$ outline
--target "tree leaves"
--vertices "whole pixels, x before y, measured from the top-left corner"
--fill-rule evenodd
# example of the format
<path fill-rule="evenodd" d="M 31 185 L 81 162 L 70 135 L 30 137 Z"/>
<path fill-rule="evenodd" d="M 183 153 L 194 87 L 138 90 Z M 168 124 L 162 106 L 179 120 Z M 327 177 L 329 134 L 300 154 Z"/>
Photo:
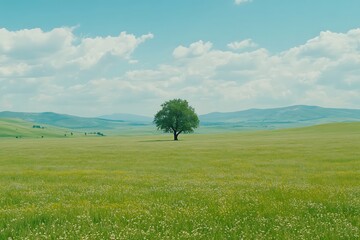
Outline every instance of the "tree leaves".
<path fill-rule="evenodd" d="M 161 106 L 163 108 L 155 114 L 154 122 L 159 130 L 163 130 L 164 132 L 173 133 L 174 135 L 174 140 L 177 140 L 177 136 L 181 133 L 189 133 L 193 132 L 195 128 L 199 127 L 199 119 L 193 107 L 189 106 L 188 102 L 186 100 L 178 99 L 175 99 L 164 102 Z"/>

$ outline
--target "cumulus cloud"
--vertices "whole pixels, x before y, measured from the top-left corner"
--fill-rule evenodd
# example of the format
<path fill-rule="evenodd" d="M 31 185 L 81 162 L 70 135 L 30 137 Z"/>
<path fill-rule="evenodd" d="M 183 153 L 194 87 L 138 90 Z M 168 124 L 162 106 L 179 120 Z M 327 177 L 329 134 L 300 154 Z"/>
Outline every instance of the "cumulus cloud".
<path fill-rule="evenodd" d="M 227 45 L 228 47 L 229 48 L 233 50 L 240 50 L 249 48 L 253 48 L 257 47 L 257 44 L 255 43 L 250 39 L 246 39 L 242 41 L 238 41 L 232 42 Z"/>
<path fill-rule="evenodd" d="M 117 36 L 98 37 L 90 38 L 80 38 L 74 35 L 73 28 L 62 27 L 64 28 L 56 28 L 50 31 L 45 32 L 40 29 L 27 29 L 16 31 L 10 31 L 4 28 L 0 29 L 0 61 L 1 65 L 0 70 L 0 76 L 25 76 L 31 74 L 31 71 L 39 73 L 39 72 L 59 70 L 68 67 L 74 67 L 83 69 L 87 69 L 92 67 L 99 63 L 104 57 L 111 56 L 132 62 L 131 55 L 140 44 L 154 37 L 151 33 L 137 37 L 135 35 L 122 32 Z"/>
<path fill-rule="evenodd" d="M 235 4 L 238 5 L 245 3 L 252 2 L 252 0 L 235 0 Z"/>
<path fill-rule="evenodd" d="M 204 41 L 196 42 L 186 47 L 177 47 L 174 51 L 174 57 L 179 61 L 173 67 L 177 69 L 171 73 L 165 67 L 156 73 L 160 76 L 167 76 L 167 80 L 172 76 L 177 76 L 177 81 L 168 85 L 160 84 L 155 86 L 165 90 L 173 96 L 180 92 L 186 99 L 191 99 L 201 107 L 203 112 L 216 111 L 233 111 L 253 107 L 266 107 L 283 106 L 295 104 L 306 104 L 333 107 L 353 107 L 358 108 L 360 97 L 360 79 L 359 75 L 360 63 L 360 42 L 359 37 L 360 29 L 355 29 L 345 33 L 322 32 L 316 37 L 303 44 L 280 53 L 272 54 L 264 48 L 256 48 L 251 39 L 232 43 L 227 46 L 233 50 L 243 49 L 239 52 L 218 50 L 211 47 L 200 49 L 207 49 L 196 55 L 192 54 L 193 46 L 204 46 Z M 166 82 L 166 79 L 157 81 L 157 83 Z M 212 42 L 207 42 L 207 46 L 212 46 Z M 147 79 L 146 74 L 141 79 Z"/>
<path fill-rule="evenodd" d="M 208 52 L 212 47 L 212 43 L 210 42 L 203 42 L 201 39 L 200 41 L 192 43 L 189 47 L 185 47 L 181 45 L 174 49 L 173 54 L 174 57 L 177 58 L 182 58 L 194 56 L 199 56 L 204 54 Z"/>
<path fill-rule="evenodd" d="M 229 43 L 229 50 L 216 49 L 211 42 L 199 41 L 186 45 L 175 47 L 172 61 L 152 68 L 143 68 L 133 64 L 132 54 L 138 45 L 152 38 L 152 33 L 138 37 L 124 32 L 117 36 L 90 38 L 81 38 L 75 35 L 71 29 L 61 28 L 46 32 L 38 29 L 13 32 L 1 29 L 0 38 L 5 40 L 0 42 L 0 109 L 24 111 L 53 111 L 92 116 L 116 112 L 127 112 L 153 115 L 163 101 L 178 97 L 188 99 L 200 113 L 215 111 L 233 111 L 255 107 L 270 107 L 303 104 L 337 107 L 359 108 L 360 96 L 360 29 L 354 29 L 345 33 L 323 32 L 303 44 L 279 53 L 272 53 L 260 46 L 255 46 L 250 39 Z M 126 64 L 130 68 L 124 72 L 115 71 L 119 64 Z M 29 38 L 29 31 L 35 35 Z M 30 47 L 25 42 L 31 43 Z"/>
<path fill-rule="evenodd" d="M 151 34 L 144 35 L 138 38 L 132 34 L 128 34 L 125 32 L 121 32 L 119 36 L 114 37 L 110 36 L 103 38 L 105 37 L 88 38 L 82 39 L 80 44 L 76 48 L 74 54 L 75 55 L 74 62 L 79 63 L 83 67 L 90 67 L 99 62 L 100 59 L 107 54 L 118 57 L 122 58 L 129 59 L 133 51 L 142 43 L 149 39 L 153 38 L 153 35 Z"/>

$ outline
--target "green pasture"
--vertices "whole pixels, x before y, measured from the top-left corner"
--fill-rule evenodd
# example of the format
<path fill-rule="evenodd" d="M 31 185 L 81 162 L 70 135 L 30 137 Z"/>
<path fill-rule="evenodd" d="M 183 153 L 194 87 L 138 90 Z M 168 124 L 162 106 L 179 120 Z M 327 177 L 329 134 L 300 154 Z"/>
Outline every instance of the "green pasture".
<path fill-rule="evenodd" d="M 180 135 L 180 141 L 174 142 L 171 135 L 126 136 L 90 138 L 0 138 L 0 239 L 360 239 L 360 123 L 342 123 L 295 129 L 238 133 Z"/>
<path fill-rule="evenodd" d="M 50 137 L 52 138 L 56 137 L 57 138 L 66 136 L 64 134 L 70 135 L 71 130 L 61 128 L 48 125 L 40 124 L 33 123 L 18 119 L 14 119 L 0 118 L 0 138 L 46 138 Z M 33 128 L 34 125 L 41 127 L 39 128 Z"/>

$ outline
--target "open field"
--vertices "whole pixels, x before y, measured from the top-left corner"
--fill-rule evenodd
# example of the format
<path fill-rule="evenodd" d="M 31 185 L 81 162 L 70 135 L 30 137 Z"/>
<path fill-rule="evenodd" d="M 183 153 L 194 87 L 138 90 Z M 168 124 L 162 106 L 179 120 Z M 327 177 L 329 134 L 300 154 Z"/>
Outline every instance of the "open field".
<path fill-rule="evenodd" d="M 0 239 L 296 239 L 360 239 L 360 123 L 322 125 L 308 128 L 240 133 L 187 135 L 180 135 L 180 142 L 169 141 L 172 135 L 89 138 L 0 139 Z"/>
<path fill-rule="evenodd" d="M 18 119 L 14 119 L 0 118 L 0 138 L 16 138 L 14 137 L 23 138 L 29 138 L 54 137 L 58 138 L 63 137 L 65 133 L 69 133 L 70 130 L 52 126 L 44 125 L 33 123 Z M 40 126 L 42 128 L 33 128 L 34 125 Z"/>

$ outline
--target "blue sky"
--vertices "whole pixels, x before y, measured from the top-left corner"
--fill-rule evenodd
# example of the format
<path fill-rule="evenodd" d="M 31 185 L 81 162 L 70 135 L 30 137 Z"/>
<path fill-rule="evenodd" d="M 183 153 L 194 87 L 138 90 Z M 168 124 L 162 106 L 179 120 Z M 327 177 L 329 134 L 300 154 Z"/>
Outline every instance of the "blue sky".
<path fill-rule="evenodd" d="M 0 110 L 21 111 L 51 111 L 88 116 L 92 116 L 120 112 L 153 115 L 163 101 L 173 98 L 187 98 L 199 114 L 214 111 L 233 111 L 251 108 L 263 108 L 302 104 L 332 107 L 360 108 L 360 15 L 357 11 L 360 7 L 360 1 L 352 0 L 337 1 L 319 0 L 315 1 L 255 0 L 250 1 L 222 0 L 153 0 L 91 0 L 35 0 L 31 1 L 13 0 L 0 0 Z"/>

